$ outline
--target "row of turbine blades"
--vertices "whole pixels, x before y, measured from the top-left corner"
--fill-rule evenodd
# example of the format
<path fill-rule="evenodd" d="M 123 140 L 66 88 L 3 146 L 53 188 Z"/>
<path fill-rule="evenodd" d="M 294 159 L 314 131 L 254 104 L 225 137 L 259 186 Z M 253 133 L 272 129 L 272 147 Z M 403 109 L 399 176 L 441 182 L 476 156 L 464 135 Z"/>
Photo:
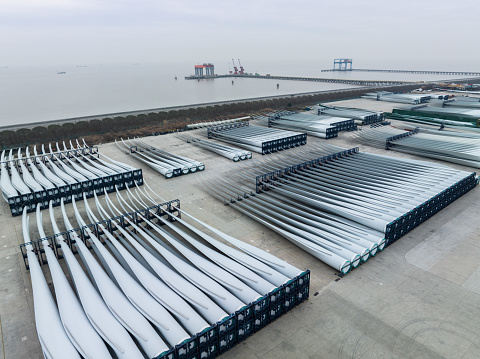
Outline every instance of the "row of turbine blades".
<path fill-rule="evenodd" d="M 202 226 L 202 230 L 178 217 L 175 224 L 155 211 L 149 211 L 154 219 L 147 219 L 144 209 L 163 200 L 147 185 L 142 188 L 128 189 L 126 198 L 117 190 L 113 199 L 105 192 L 104 205 L 95 194 L 96 214 L 84 197 L 86 217 L 73 199 L 73 216 L 87 236 L 85 244 L 72 224 L 63 200 L 61 206 L 63 226 L 69 234 L 60 230 L 52 205 L 48 208 L 51 226 L 67 263 L 74 284 L 75 292 L 67 280 L 46 235 L 39 206 L 36 213 L 37 227 L 53 282 L 57 305 L 49 291 L 32 247 L 29 225 L 29 217 L 25 210 L 23 216 L 23 229 L 32 280 L 37 330 L 44 353 L 47 358 L 69 357 L 76 358 L 75 352 L 86 358 L 109 358 L 108 350 L 113 351 L 118 358 L 143 358 L 142 353 L 154 357 L 214 324 L 300 274 L 300 270 L 266 252 L 232 237 L 200 221 L 179 208 L 175 208 L 196 224 Z M 81 267 L 69 244 L 72 240 L 87 273 Z M 135 213 L 144 223 L 137 223 L 124 213 Z M 92 246 L 98 260 L 88 250 L 87 245 Z M 95 224 L 99 232 L 94 232 L 88 222 Z M 107 229 L 106 221 L 110 221 L 112 232 Z M 193 231 L 197 239 L 186 231 Z"/>

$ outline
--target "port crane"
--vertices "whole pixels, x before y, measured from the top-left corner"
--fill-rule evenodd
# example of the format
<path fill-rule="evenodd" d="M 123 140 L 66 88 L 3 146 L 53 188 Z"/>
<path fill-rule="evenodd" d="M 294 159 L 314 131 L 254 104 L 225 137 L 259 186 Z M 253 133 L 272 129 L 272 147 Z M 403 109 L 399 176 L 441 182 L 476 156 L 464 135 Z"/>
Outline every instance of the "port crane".
<path fill-rule="evenodd" d="M 239 74 L 242 74 L 243 76 L 244 72 L 245 74 L 244 69 L 240 62 L 240 59 L 238 59 L 238 61 L 240 69 Z"/>
<path fill-rule="evenodd" d="M 238 69 L 235 64 L 234 59 L 232 59 L 234 71 L 234 75 L 238 75 L 239 74 Z"/>

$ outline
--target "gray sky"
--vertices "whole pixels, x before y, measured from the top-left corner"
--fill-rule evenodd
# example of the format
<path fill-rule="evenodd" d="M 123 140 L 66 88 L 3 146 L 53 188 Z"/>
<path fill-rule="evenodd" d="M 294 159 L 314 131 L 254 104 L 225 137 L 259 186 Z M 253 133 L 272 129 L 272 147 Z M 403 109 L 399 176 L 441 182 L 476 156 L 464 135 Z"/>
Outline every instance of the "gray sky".
<path fill-rule="evenodd" d="M 247 63 L 272 61 L 290 63 L 315 62 L 330 68 L 334 57 L 354 58 L 354 66 L 365 68 L 399 68 L 424 69 L 480 70 L 478 41 L 480 10 L 480 0 L 404 0 L 398 1 L 386 0 L 286 1 L 282 0 L 202 1 L 180 0 L 0 0 L 0 66 L 9 66 L 39 64 L 68 64 L 184 62 L 193 63 L 208 61 L 226 63 L 233 57 Z"/>

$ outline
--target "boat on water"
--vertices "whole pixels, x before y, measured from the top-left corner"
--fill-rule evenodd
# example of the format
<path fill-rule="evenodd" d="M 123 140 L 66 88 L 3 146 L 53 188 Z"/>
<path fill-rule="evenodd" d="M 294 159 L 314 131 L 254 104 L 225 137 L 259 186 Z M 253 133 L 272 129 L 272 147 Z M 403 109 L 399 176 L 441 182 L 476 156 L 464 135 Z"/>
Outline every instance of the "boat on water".
<path fill-rule="evenodd" d="M 66 74 L 66 72 L 64 71 L 59 71 L 61 72 L 57 71 L 57 74 Z"/>

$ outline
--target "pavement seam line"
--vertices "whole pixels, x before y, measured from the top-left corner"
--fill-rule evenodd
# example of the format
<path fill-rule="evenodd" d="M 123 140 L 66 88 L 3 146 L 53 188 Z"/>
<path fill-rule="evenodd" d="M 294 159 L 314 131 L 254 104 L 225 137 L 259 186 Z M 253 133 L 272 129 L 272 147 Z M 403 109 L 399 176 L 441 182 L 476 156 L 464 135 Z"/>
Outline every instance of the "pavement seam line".
<path fill-rule="evenodd" d="M 2 346 L 3 359 L 5 359 L 5 351 L 4 344 L 3 333 L 1 321 L 1 315 L 0 317 L 0 334 Z"/>

